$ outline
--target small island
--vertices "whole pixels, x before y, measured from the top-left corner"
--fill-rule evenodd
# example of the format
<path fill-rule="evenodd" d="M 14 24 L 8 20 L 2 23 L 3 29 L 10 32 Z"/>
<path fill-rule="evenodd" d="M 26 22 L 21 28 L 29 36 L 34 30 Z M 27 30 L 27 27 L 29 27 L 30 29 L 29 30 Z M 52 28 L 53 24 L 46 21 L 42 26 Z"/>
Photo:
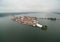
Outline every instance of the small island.
<path fill-rule="evenodd" d="M 38 27 L 43 28 L 47 27 L 46 28 L 48 27 L 46 25 L 42 25 L 38 23 L 37 17 L 26 16 L 22 16 L 16 17 L 14 16 L 12 19 L 12 20 L 17 22 L 21 24 L 25 24 Z"/>
<path fill-rule="evenodd" d="M 37 24 L 38 22 L 36 17 L 24 16 L 21 16 L 17 17 L 13 17 L 13 19 L 12 20 L 17 22 L 20 23 L 24 24 L 33 25 Z"/>

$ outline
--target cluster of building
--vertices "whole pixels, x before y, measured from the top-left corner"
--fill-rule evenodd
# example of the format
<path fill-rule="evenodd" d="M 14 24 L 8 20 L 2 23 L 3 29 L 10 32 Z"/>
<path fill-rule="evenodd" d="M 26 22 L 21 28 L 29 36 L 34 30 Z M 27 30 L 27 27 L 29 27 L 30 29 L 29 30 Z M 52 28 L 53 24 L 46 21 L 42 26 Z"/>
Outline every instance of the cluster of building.
<path fill-rule="evenodd" d="M 21 23 L 30 25 L 34 25 L 35 26 L 38 22 L 36 17 L 24 16 L 21 17 L 21 16 L 17 17 L 13 17 L 15 18 L 13 20 L 19 23 Z"/>

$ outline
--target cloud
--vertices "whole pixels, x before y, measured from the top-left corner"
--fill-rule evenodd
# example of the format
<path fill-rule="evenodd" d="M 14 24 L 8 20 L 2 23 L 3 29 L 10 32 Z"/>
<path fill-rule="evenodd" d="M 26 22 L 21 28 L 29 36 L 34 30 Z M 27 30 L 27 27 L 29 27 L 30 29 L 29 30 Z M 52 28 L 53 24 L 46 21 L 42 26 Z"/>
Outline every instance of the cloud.
<path fill-rule="evenodd" d="M 57 0 L 0 0 L 0 12 L 18 12 L 31 11 L 40 11 L 44 12 L 51 11 L 58 8 L 58 4 L 59 5 Z"/>

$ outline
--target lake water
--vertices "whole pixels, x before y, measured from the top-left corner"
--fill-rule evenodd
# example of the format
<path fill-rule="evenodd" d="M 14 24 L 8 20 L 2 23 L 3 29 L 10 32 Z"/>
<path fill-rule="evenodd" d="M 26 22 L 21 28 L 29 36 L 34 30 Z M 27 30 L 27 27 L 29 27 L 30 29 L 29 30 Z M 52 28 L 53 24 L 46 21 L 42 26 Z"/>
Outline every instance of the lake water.
<path fill-rule="evenodd" d="M 39 23 L 43 25 L 47 25 L 48 26 L 47 30 L 42 30 L 41 28 L 35 27 L 34 27 L 27 25 L 20 24 L 11 20 L 12 16 L 13 15 L 7 15 L 9 16 L 4 16 L 0 17 L 0 42 L 60 42 L 60 20 L 52 21 L 52 20 L 38 19 Z M 35 16 L 39 18 L 41 17 L 45 18 L 46 17 L 57 17 L 55 18 L 60 19 L 60 15 L 58 14 L 50 14 L 52 13 L 48 14 L 42 13 L 43 14 L 39 13 L 34 14 L 30 13 L 32 14 L 26 14 L 14 15 L 17 16 L 25 16 L 23 15 L 28 16 Z"/>

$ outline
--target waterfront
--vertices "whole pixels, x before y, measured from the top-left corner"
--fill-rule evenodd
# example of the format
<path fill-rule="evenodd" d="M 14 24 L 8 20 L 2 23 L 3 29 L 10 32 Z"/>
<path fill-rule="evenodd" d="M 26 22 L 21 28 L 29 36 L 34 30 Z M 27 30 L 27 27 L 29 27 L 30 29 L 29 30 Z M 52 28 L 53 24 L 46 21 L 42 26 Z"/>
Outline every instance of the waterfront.
<path fill-rule="evenodd" d="M 11 42 L 9 41 L 14 42 L 60 42 L 60 20 L 53 21 L 49 20 L 42 19 L 38 19 L 39 23 L 41 23 L 43 25 L 47 25 L 48 26 L 47 30 L 43 30 L 39 28 L 30 26 L 28 25 L 20 24 L 11 20 L 11 17 L 13 16 L 7 16 L 3 17 L 0 17 L 0 33 L 1 33 L 0 37 L 0 41 L 3 42 Z M 56 17 L 58 20 L 60 17 L 60 15 L 58 14 L 39 14 L 41 13 L 37 14 L 38 13 L 34 14 L 20 14 L 20 15 L 21 16 L 25 16 L 23 15 L 30 16 L 35 16 L 39 18 L 42 17 Z M 20 16 L 18 15 L 16 15 L 14 16 Z"/>

